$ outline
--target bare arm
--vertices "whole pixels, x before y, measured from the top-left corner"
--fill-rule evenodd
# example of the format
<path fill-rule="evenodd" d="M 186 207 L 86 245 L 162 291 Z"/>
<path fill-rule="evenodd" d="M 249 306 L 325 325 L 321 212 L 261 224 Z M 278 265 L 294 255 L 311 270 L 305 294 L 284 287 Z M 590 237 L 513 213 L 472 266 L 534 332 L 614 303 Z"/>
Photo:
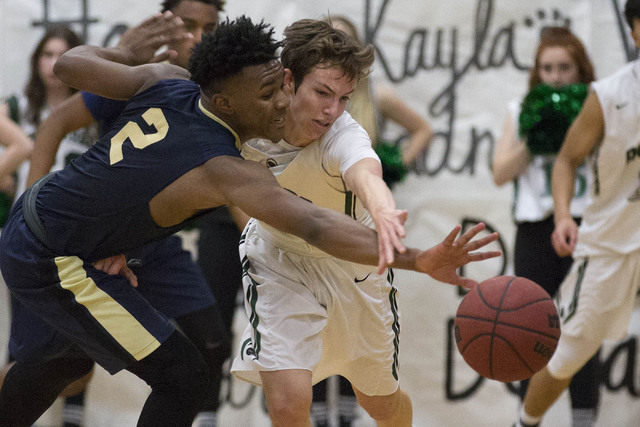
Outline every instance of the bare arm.
<path fill-rule="evenodd" d="M 551 238 L 555 251 L 561 256 L 566 256 L 572 253 L 577 242 L 577 233 L 578 227 L 571 215 L 570 204 L 573 197 L 576 173 L 577 168 L 601 141 L 604 134 L 604 122 L 602 110 L 596 93 L 591 90 L 584 104 L 580 113 L 569 129 L 554 165 L 552 177 L 552 193 L 554 201 L 554 221 L 556 226 Z"/>
<path fill-rule="evenodd" d="M 67 134 L 81 128 L 86 127 L 94 123 L 94 118 L 84 104 L 81 93 L 79 92 L 68 98 L 55 109 L 50 114 L 42 123 L 39 127 L 37 132 L 34 146 L 34 150 L 31 156 L 30 167 L 27 183 L 28 186 L 34 183 L 35 181 L 49 172 L 55 161 L 56 154 L 61 142 Z"/>
<path fill-rule="evenodd" d="M 49 171 L 55 162 L 55 156 L 61 142 L 68 133 L 89 126 L 95 122 L 94 118 L 86 106 L 81 94 L 77 93 L 58 106 L 39 127 L 35 142 L 27 184 L 30 185 Z M 123 54 L 122 60 L 124 65 L 134 66 L 150 62 L 159 62 L 175 55 L 176 51 L 168 50 L 158 55 L 154 54 L 163 46 L 179 37 L 187 37 L 191 34 L 182 34 L 180 30 L 180 24 L 172 19 L 170 14 L 164 15 L 157 13 L 136 26 L 127 30 L 119 40 L 118 47 Z"/>
<path fill-rule="evenodd" d="M 21 163 L 27 159 L 31 153 L 33 148 L 33 144 L 31 140 L 18 124 L 14 122 L 5 114 L 0 114 L 0 142 L 5 148 L 0 157 L 0 179 L 5 184 L 12 174 L 17 170 Z"/>
<path fill-rule="evenodd" d="M 403 225 L 407 215 L 406 211 L 397 209 L 391 192 L 382 178 L 382 169 L 380 164 L 376 159 L 367 158 L 359 161 L 349 168 L 344 175 L 344 179 L 348 187 L 362 202 L 365 208 L 370 212 L 376 226 L 379 240 L 379 251 L 383 251 L 387 247 L 392 246 L 397 252 L 405 252 L 401 239 L 405 237 L 405 231 Z"/>
<path fill-rule="evenodd" d="M 526 146 L 522 141 L 518 139 L 515 124 L 511 117 L 507 115 L 500 138 L 498 139 L 494 155 L 492 168 L 493 178 L 496 185 L 501 186 L 513 180 L 525 171 L 531 159 L 530 154 Z"/>
<path fill-rule="evenodd" d="M 469 242 L 485 226 L 478 226 L 456 239 L 460 227 L 456 227 L 442 243 L 427 251 L 422 252 L 416 249 L 410 249 L 403 253 L 396 253 L 394 257 L 387 257 L 387 250 L 383 251 L 378 259 L 378 243 L 377 233 L 341 213 L 328 209 L 318 207 L 296 196 L 280 187 L 270 171 L 260 164 L 243 160 L 226 158 L 219 161 L 210 161 L 212 167 L 208 169 L 209 178 L 215 185 L 216 190 L 221 191 L 229 204 L 236 205 L 247 214 L 263 221 L 282 231 L 298 236 L 315 246 L 336 257 L 363 264 L 378 265 L 379 272 L 388 266 L 418 271 L 429 274 L 436 279 L 463 286 L 468 286 L 476 282 L 457 276 L 456 269 L 469 262 L 481 260 L 501 255 L 496 251 L 477 253 L 472 252 L 497 239 L 497 233 L 473 242 Z"/>
<path fill-rule="evenodd" d="M 66 84 L 72 87 L 112 99 L 127 100 L 139 92 L 151 86 L 160 80 L 172 78 L 189 78 L 189 73 L 180 67 L 167 64 L 148 64 L 136 66 L 130 66 L 137 61 L 135 55 L 129 47 L 119 45 L 112 48 L 104 48 L 84 45 L 73 48 L 66 52 L 59 58 L 54 67 L 55 74 Z M 179 18 L 175 18 L 169 11 L 160 16 L 178 31 L 177 37 L 184 37 L 178 30 L 184 26 Z"/>
<path fill-rule="evenodd" d="M 409 165 L 414 162 L 421 151 L 427 147 L 432 134 L 431 129 L 427 121 L 408 105 L 387 85 L 378 85 L 377 92 L 377 97 L 378 107 L 382 116 L 396 123 L 405 129 L 409 136 L 409 139 L 403 147 L 402 158 L 404 164 Z"/>

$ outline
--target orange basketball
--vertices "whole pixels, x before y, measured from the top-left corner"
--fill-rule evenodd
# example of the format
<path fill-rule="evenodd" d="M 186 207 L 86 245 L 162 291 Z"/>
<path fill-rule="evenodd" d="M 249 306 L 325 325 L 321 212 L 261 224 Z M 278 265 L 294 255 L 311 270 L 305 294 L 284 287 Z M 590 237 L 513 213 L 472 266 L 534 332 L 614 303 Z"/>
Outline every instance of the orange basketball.
<path fill-rule="evenodd" d="M 554 302 L 546 291 L 533 281 L 521 277 L 507 276 L 497 276 L 481 283 L 465 295 L 458 308 L 454 324 L 454 330 L 457 347 L 467 364 L 484 377 L 504 382 L 518 381 L 529 378 L 545 366 L 555 351 L 560 335 L 560 321 Z"/>

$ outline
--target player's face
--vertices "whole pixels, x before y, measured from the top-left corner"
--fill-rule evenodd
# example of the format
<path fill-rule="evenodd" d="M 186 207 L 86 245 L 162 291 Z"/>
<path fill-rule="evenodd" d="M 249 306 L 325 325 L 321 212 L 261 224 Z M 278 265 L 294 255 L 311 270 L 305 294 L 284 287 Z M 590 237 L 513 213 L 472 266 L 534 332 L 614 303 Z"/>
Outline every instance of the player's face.
<path fill-rule="evenodd" d="M 279 60 L 273 60 L 268 63 L 244 68 L 240 75 L 230 79 L 230 89 L 227 90 L 236 115 L 237 121 L 233 127 L 243 141 L 252 138 L 266 138 L 276 142 L 284 137 L 285 119 L 286 112 L 289 105 L 289 97 L 284 91 L 284 70 Z"/>
<path fill-rule="evenodd" d="M 290 144 L 298 146 L 305 146 L 324 135 L 345 110 L 357 82 L 345 75 L 342 69 L 335 67 L 326 68 L 316 66 L 305 77 L 295 93 L 293 93 L 293 82 L 290 83 L 291 103 L 287 119 L 287 129 L 285 138 Z"/>
<path fill-rule="evenodd" d="M 54 64 L 61 55 L 69 49 L 67 42 L 63 39 L 59 38 L 51 38 L 46 42 L 38 59 L 38 69 L 40 77 L 44 83 L 45 87 L 50 88 L 60 86 L 65 86 L 55 75 L 53 71 Z"/>
<path fill-rule="evenodd" d="M 213 32 L 218 25 L 218 10 L 212 5 L 190 0 L 184 0 L 171 10 L 174 15 L 181 18 L 185 25 L 185 29 L 193 35 L 192 39 L 185 40 L 179 43 L 169 45 L 169 48 L 176 50 L 178 54 L 177 58 L 172 62 L 176 65 L 186 68 L 194 46 L 201 41 L 203 33 Z"/>
<path fill-rule="evenodd" d="M 551 46 L 546 48 L 541 52 L 539 60 L 539 77 L 542 82 L 554 87 L 559 87 L 580 82 L 580 78 L 578 65 L 571 56 L 566 48 L 558 46 Z"/>

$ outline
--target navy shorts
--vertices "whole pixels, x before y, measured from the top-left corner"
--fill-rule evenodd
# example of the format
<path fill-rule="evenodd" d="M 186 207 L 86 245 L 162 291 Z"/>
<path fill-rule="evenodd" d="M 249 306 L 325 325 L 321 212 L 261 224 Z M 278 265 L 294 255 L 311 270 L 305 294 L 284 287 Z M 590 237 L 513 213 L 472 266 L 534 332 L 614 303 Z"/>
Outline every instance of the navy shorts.
<path fill-rule="evenodd" d="M 57 256 L 44 246 L 32 233 L 25 222 L 20 205 L 15 205 L 13 214 L 3 229 L 0 239 L 0 268 L 14 300 L 10 344 L 10 354 L 18 361 L 33 362 L 58 357 L 91 357 L 108 371 L 114 373 L 145 357 L 159 347 L 175 329 L 169 319 L 193 312 L 214 304 L 214 299 L 200 271 L 180 244 L 179 237 L 174 236 L 130 253 L 128 257 L 139 256 L 140 265 L 132 268 L 139 278 L 139 288 L 133 288 L 125 278 L 115 275 L 108 275 L 75 256 Z"/>

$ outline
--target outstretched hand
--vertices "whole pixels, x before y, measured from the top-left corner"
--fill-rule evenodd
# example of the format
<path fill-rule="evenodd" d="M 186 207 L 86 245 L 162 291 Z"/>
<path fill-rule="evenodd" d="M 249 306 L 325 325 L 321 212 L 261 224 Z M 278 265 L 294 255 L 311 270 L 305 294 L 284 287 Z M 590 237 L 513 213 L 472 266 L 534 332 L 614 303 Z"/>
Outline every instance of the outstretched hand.
<path fill-rule="evenodd" d="M 131 58 L 131 65 L 139 65 L 147 63 L 155 63 L 174 58 L 178 53 L 174 50 L 169 49 L 161 53 L 156 55 L 156 52 L 162 47 L 168 44 L 178 42 L 193 37 L 191 33 L 187 32 L 181 19 L 175 16 L 169 11 L 163 13 L 157 13 L 136 26 L 129 29 L 122 35 L 118 43 L 118 47 L 128 50 Z"/>
<path fill-rule="evenodd" d="M 118 274 L 128 279 L 129 283 L 134 287 L 138 286 L 137 278 L 133 272 L 128 266 L 124 255 L 120 254 L 94 262 L 92 265 L 97 269 L 105 272 L 110 275 L 116 275 Z"/>
<path fill-rule="evenodd" d="M 439 281 L 460 286 L 469 289 L 477 285 L 477 281 L 459 276 L 457 272 L 458 268 L 472 262 L 480 261 L 500 256 L 502 251 L 473 252 L 498 239 L 498 233 L 493 233 L 477 240 L 471 241 L 475 236 L 486 228 L 484 223 L 479 223 L 456 239 L 462 227 L 460 225 L 456 226 L 442 242 L 432 248 L 418 254 L 416 262 L 417 271 L 424 272 Z"/>

